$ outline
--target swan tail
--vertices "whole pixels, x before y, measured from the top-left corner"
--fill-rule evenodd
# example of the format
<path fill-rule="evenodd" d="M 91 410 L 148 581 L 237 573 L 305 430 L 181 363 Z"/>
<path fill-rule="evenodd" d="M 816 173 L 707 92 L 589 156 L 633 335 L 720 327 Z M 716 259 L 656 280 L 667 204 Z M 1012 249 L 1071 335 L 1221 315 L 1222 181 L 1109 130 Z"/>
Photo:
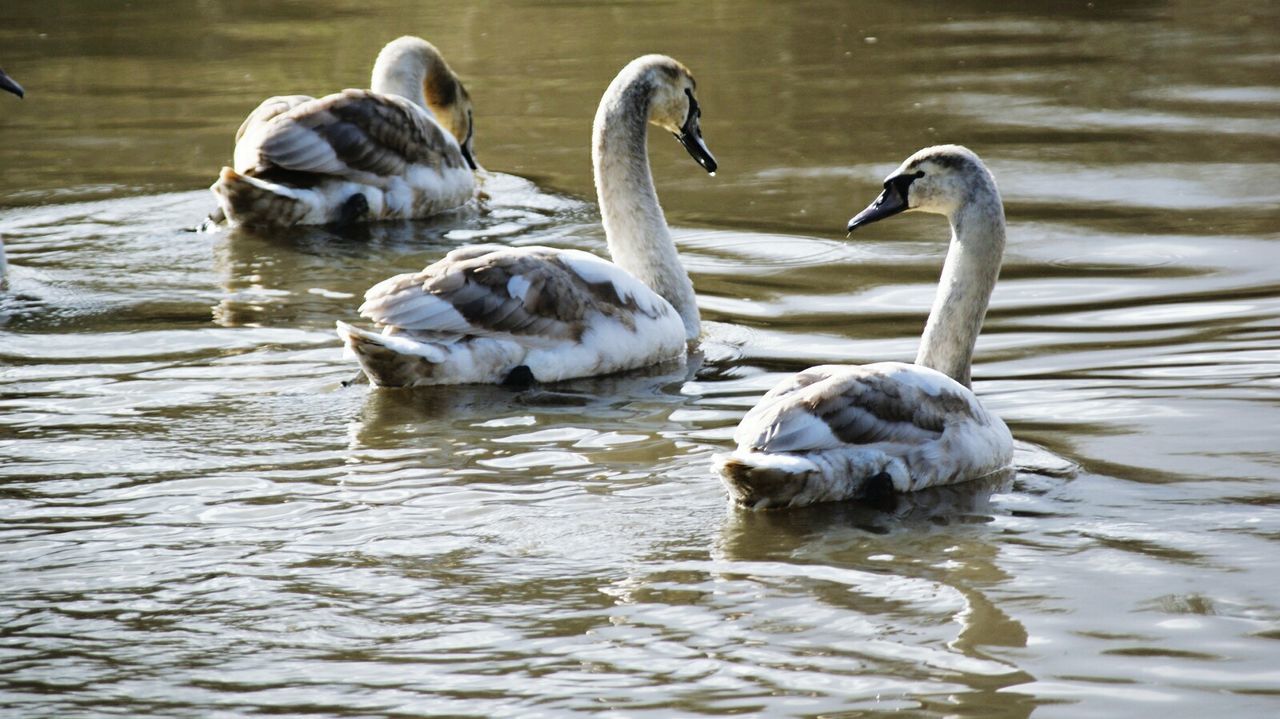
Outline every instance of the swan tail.
<path fill-rule="evenodd" d="M 228 221 L 253 226 L 289 226 L 305 222 L 313 207 L 301 197 L 302 191 L 242 174 L 229 167 L 223 167 L 217 180 L 210 188 L 217 198 L 222 213 Z"/>
<path fill-rule="evenodd" d="M 442 347 L 401 337 L 385 335 L 363 329 L 338 321 L 336 325 L 337 334 L 343 340 L 346 353 L 356 359 L 371 383 L 376 386 L 397 387 L 439 383 L 438 378 L 440 365 L 446 360 L 448 354 Z"/>
<path fill-rule="evenodd" d="M 820 502 L 848 500 L 864 496 L 868 490 L 878 486 L 892 486 L 905 469 L 900 462 L 894 462 L 881 453 L 877 455 L 817 452 L 803 454 L 769 453 L 739 449 L 731 454 L 719 455 L 714 458 L 714 466 L 733 501 L 740 506 L 752 509 L 798 507 Z"/>
<path fill-rule="evenodd" d="M 401 333 L 383 334 L 363 329 L 338 321 L 337 333 L 344 342 L 347 354 L 355 358 L 372 384 L 384 387 L 407 387 L 428 385 L 522 383 L 539 379 L 539 370 L 524 364 L 529 350 L 516 342 L 495 338 L 441 335 L 427 336 Z"/>

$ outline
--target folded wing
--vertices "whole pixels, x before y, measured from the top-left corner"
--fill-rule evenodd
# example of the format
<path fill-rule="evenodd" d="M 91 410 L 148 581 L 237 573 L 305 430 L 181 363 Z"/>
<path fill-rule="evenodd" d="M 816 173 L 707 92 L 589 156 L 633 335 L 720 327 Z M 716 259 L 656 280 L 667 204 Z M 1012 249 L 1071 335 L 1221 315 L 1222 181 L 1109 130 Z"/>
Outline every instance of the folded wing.
<path fill-rule="evenodd" d="M 360 314 L 394 333 L 409 333 L 421 339 L 447 340 L 451 336 L 508 337 L 532 345 L 581 340 L 593 322 L 605 317 L 633 327 L 638 316 L 654 318 L 675 314 L 672 307 L 640 282 L 612 264 L 584 252 L 540 247 L 513 248 L 482 244 L 456 250 L 421 272 L 391 277 L 368 290 Z"/>
<path fill-rule="evenodd" d="M 352 89 L 317 99 L 296 96 L 269 98 L 250 115 L 238 132 L 234 167 L 240 173 L 267 179 L 284 173 L 296 184 L 298 174 L 329 176 L 375 185 L 383 178 L 403 176 L 414 165 L 440 169 L 467 166 L 456 140 L 434 121 L 428 111 L 402 97 Z"/>
<path fill-rule="evenodd" d="M 860 366 L 836 365 L 815 367 L 801 372 L 769 392 L 744 418 L 734 436 L 739 448 L 772 453 L 798 453 L 832 449 L 842 446 L 884 443 L 921 444 L 939 439 L 948 425 L 960 421 L 989 422 L 985 412 L 965 388 L 942 374 L 926 368 L 898 363 L 880 363 Z"/>

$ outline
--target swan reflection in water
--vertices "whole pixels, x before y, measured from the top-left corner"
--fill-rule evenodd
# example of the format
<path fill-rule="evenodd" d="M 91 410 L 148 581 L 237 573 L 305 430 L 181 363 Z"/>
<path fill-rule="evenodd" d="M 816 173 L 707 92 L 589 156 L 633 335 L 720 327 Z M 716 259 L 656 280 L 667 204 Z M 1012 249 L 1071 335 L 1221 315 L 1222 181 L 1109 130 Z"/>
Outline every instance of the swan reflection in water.
<path fill-rule="evenodd" d="M 687 405 L 689 399 L 681 390 L 703 366 L 701 352 L 693 351 L 686 360 L 675 360 L 623 373 L 543 384 L 519 385 L 450 385 L 412 388 L 350 388 L 367 394 L 357 418 L 348 425 L 349 450 L 430 445 L 437 448 L 451 446 L 455 429 L 474 437 L 477 433 L 499 436 L 516 428 L 535 426 L 539 429 L 583 427 L 595 432 L 611 426 L 630 431 L 653 431 L 655 415 L 663 416 Z M 688 429 L 686 425 L 671 421 L 672 435 L 681 435 Z M 637 426 L 633 419 L 642 414 L 646 420 Z"/>
<path fill-rule="evenodd" d="M 906 494 L 889 492 L 865 500 L 825 503 L 775 512 L 750 511 L 730 505 L 712 550 L 717 577 L 744 576 L 763 584 L 785 584 L 789 591 L 819 594 L 830 615 L 850 614 L 850 626 L 875 629 L 865 642 L 856 637 L 834 637 L 833 644 L 853 643 L 859 651 L 899 659 L 900 646 L 887 636 L 903 633 L 937 632 L 929 662 L 939 666 L 954 664 L 960 670 L 999 677 L 998 682 L 1008 687 L 1032 678 L 984 647 L 1026 647 L 1028 632 L 1021 622 L 1009 615 L 990 594 L 1011 579 L 999 562 L 999 547 L 988 527 L 1002 511 L 992 499 L 1016 489 L 1016 471 L 1007 469 L 988 477 L 961 484 L 932 487 Z M 915 626 L 921 615 L 936 617 L 925 627 Z"/>

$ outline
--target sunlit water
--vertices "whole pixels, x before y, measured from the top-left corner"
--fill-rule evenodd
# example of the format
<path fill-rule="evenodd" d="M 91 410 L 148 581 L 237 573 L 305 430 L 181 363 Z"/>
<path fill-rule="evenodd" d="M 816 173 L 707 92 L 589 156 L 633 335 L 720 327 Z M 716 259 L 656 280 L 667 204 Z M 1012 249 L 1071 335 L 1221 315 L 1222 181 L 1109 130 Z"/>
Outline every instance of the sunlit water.
<path fill-rule="evenodd" d="M 201 2 L 188 18 L 148 1 L 109 13 L 99 3 L 17 2 L 0 34 L 1 64 L 29 88 L 26 101 L 0 96 L 0 224 L 12 267 L 0 300 L 0 711 L 11 716 L 679 716 L 728 714 L 782 716 L 1270 716 L 1280 698 L 1280 509 L 1280 173 L 1277 11 L 1248 4 L 1138 3 L 1040 12 L 973 3 L 946 9 L 864 3 L 646 5 L 472 4 L 438 11 L 414 2 L 374 9 L 335 1 L 260 8 Z M 521 391 L 493 388 L 392 391 L 342 386 L 355 372 L 332 331 L 372 283 L 475 241 L 605 249 L 590 186 L 587 140 L 594 103 L 618 66 L 651 49 L 673 53 L 697 73 L 707 139 L 723 170 L 710 179 L 661 133 L 651 135 L 656 180 L 706 319 L 701 352 L 689 365 Z M 849 504 L 761 514 L 731 509 L 709 466 L 743 412 L 784 375 L 813 364 L 912 358 L 945 250 L 944 220 L 904 217 L 844 239 L 843 222 L 875 196 L 880 178 L 913 149 L 934 141 L 964 141 L 988 158 L 1004 193 L 1011 227 L 1004 270 L 978 349 L 974 388 L 1021 440 L 1016 474 L 870 506 Z M 213 205 L 207 191 L 242 117 L 262 95 L 359 85 L 380 42 L 407 29 L 435 39 L 467 81 L 477 104 L 479 158 L 491 169 L 483 205 L 429 222 L 275 233 L 192 231 Z"/>

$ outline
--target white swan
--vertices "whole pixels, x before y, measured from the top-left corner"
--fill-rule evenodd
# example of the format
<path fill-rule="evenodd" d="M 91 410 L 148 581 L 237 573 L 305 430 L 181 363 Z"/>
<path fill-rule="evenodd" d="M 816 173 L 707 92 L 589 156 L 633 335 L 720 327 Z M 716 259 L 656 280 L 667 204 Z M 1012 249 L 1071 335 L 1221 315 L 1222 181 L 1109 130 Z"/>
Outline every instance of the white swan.
<path fill-rule="evenodd" d="M 22 86 L 0 69 L 0 89 L 15 94 L 20 98 L 24 98 L 25 92 Z M 0 238 L 0 283 L 3 283 L 7 268 L 7 262 L 2 238 Z"/>
<path fill-rule="evenodd" d="M 349 89 L 317 99 L 299 95 L 267 98 L 237 130 L 233 167 L 224 167 L 211 189 L 217 198 L 222 216 L 233 222 L 254 225 L 281 226 L 426 217 L 464 205 L 475 193 L 471 100 L 464 87 L 434 46 L 418 37 L 405 36 L 388 43 L 377 56 L 369 90 Z"/>
<path fill-rule="evenodd" d="M 910 209 L 947 215 L 952 227 L 952 237 L 935 299 L 914 364 L 887 362 L 859 366 L 830 364 L 802 371 L 773 388 L 748 412 L 735 433 L 736 451 L 716 458 L 716 466 L 733 500 L 751 508 L 798 506 L 853 498 L 887 489 L 903 492 L 979 478 L 1011 465 L 1013 440 L 1004 422 L 984 408 L 969 388 L 972 353 L 999 271 L 1005 240 L 1004 210 L 994 178 L 974 152 L 958 145 L 928 147 L 914 154 L 886 179 L 883 191 L 873 204 L 849 221 L 848 231 Z"/>
<path fill-rule="evenodd" d="M 535 247 L 470 246 L 456 250 L 420 272 L 391 277 L 368 290 L 359 313 L 382 327 L 381 335 L 338 322 L 338 333 L 374 384 L 386 386 L 559 380 L 624 371 L 686 356 L 688 341 L 698 338 L 700 324 L 692 284 L 680 261 L 656 195 L 646 151 L 647 122 L 671 131 L 709 173 L 717 167 L 701 138 L 694 79 L 686 67 L 667 56 L 649 55 L 634 60 L 621 70 L 603 95 L 594 121 L 592 146 L 595 183 L 612 263 L 582 251 Z"/>

